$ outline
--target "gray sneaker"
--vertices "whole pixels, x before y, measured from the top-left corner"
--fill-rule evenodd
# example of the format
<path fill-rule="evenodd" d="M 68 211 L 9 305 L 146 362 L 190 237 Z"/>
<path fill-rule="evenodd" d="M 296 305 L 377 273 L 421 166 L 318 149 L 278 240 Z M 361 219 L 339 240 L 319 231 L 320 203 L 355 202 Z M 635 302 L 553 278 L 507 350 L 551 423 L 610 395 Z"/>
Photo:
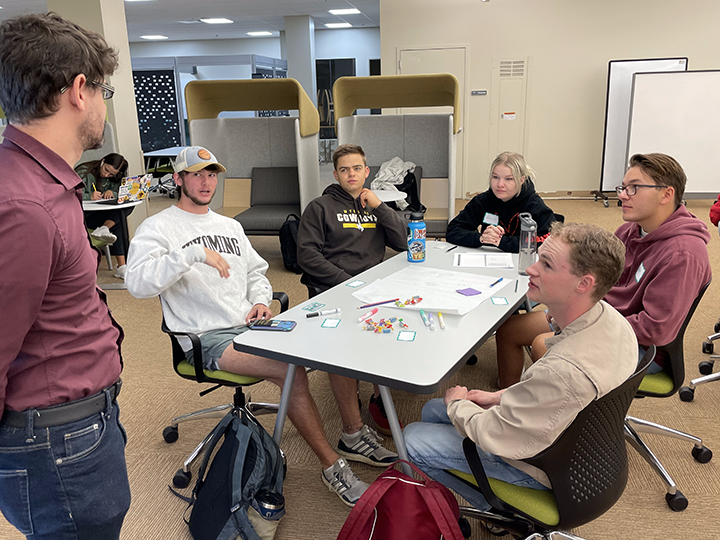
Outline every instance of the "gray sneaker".
<path fill-rule="evenodd" d="M 322 471 L 322 481 L 327 485 L 330 491 L 336 493 L 341 500 L 349 507 L 353 507 L 365 491 L 370 486 L 358 478 L 344 459 L 340 458 L 329 468 Z"/>
<path fill-rule="evenodd" d="M 380 443 L 382 439 L 375 430 L 364 424 L 360 431 L 354 434 L 350 435 L 343 433 L 339 442 L 337 451 L 342 456 L 349 460 L 362 462 L 373 466 L 386 467 L 398 459 L 398 455 L 384 448 Z"/>

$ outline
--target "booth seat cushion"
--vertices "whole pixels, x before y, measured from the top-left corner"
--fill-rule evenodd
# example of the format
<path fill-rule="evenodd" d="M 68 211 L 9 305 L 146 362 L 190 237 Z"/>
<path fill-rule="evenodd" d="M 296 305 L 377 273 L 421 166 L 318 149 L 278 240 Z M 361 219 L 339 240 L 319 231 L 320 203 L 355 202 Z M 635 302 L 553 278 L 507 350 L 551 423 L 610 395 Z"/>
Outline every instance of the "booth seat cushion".
<path fill-rule="evenodd" d="M 298 167 L 253 167 L 251 175 L 251 206 L 262 205 L 300 205 Z"/>
<path fill-rule="evenodd" d="M 279 229 L 285 221 L 289 214 L 293 214 L 300 215 L 300 203 L 294 205 L 290 204 L 283 204 L 261 205 L 253 206 L 237 215 L 235 219 L 241 223 L 246 234 L 251 235 L 278 235 Z"/>

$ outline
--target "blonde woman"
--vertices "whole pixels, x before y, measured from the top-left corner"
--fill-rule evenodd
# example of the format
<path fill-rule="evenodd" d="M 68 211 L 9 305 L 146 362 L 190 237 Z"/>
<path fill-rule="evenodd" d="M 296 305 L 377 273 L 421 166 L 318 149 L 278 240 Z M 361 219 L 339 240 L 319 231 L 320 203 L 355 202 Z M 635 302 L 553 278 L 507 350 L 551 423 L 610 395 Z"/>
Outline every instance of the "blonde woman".
<path fill-rule="evenodd" d="M 483 245 L 494 245 L 503 251 L 517 253 L 519 249 L 520 224 L 519 213 L 529 212 L 537 224 L 537 234 L 539 244 L 548 236 L 551 223 L 556 221 L 552 210 L 547 206 L 536 192 L 532 179 L 535 173 L 526 163 L 522 155 L 511 152 L 503 152 L 496 157 L 490 168 L 490 189 L 475 196 L 459 214 L 448 225 L 446 237 L 448 242 L 467 247 L 479 247 Z"/>

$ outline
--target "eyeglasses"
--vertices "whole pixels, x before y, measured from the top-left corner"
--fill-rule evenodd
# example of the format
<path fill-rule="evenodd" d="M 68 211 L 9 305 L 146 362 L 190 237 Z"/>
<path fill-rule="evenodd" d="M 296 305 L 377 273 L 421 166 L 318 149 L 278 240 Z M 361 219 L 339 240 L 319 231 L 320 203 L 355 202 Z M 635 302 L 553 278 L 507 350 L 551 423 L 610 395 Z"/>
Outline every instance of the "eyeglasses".
<path fill-rule="evenodd" d="M 105 83 L 94 81 L 88 82 L 88 84 L 101 89 L 102 95 L 103 100 L 108 100 L 113 97 L 115 92 L 115 88 Z M 71 84 L 69 84 L 60 89 L 60 94 L 62 94 L 70 88 Z"/>
<path fill-rule="evenodd" d="M 619 197 L 624 191 L 629 198 L 635 195 L 637 191 L 637 188 L 666 188 L 670 186 L 664 185 L 649 185 L 633 184 L 629 184 L 626 186 L 617 186 L 615 189 Z"/>

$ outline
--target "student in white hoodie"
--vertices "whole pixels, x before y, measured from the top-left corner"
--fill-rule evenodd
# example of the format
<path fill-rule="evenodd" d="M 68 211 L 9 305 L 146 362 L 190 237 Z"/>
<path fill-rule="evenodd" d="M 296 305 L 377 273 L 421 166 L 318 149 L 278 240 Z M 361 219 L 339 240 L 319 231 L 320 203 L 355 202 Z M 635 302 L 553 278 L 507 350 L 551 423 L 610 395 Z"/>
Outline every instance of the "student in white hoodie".
<path fill-rule="evenodd" d="M 209 151 L 201 147 L 189 147 L 182 150 L 176 159 L 174 179 L 179 188 L 179 199 L 177 204 L 145 220 L 138 229 L 129 249 L 125 281 L 129 291 L 134 297 L 145 298 L 160 295 L 166 324 L 172 331 L 189 331 L 200 335 L 207 369 L 225 371 L 266 379 L 282 388 L 287 368 L 285 363 L 240 352 L 233 350 L 232 340 L 241 330 L 236 328 L 254 319 L 273 317 L 269 307 L 272 297 L 272 288 L 265 275 L 268 265 L 253 249 L 239 222 L 217 214 L 208 208 L 217 187 L 217 173 L 227 171 Z M 347 506 L 353 506 L 368 486 L 353 473 L 349 465 L 329 446 L 323 430 L 317 407 L 310 394 L 305 370 L 297 370 L 288 416 L 322 463 L 322 480 Z M 192 363 L 192 352 L 188 350 L 188 360 Z M 191 349 L 189 343 L 182 346 Z"/>

